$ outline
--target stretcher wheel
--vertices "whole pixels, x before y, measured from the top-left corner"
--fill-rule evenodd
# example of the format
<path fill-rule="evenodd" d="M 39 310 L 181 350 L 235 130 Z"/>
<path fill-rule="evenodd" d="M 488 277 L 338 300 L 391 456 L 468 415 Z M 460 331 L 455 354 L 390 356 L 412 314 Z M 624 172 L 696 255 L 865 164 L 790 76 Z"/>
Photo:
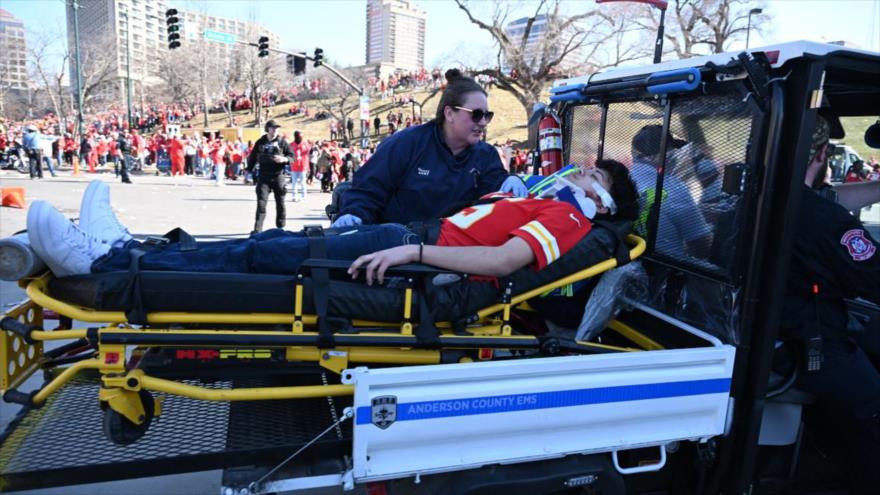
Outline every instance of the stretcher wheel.
<path fill-rule="evenodd" d="M 105 436 L 113 442 L 119 445 L 127 445 L 133 443 L 142 437 L 146 432 L 150 425 L 154 415 L 154 400 L 151 394 L 147 390 L 141 389 L 138 393 L 143 405 L 145 416 L 143 422 L 139 425 L 133 423 L 127 418 L 109 407 L 105 408 L 103 419 L 103 429 Z"/>

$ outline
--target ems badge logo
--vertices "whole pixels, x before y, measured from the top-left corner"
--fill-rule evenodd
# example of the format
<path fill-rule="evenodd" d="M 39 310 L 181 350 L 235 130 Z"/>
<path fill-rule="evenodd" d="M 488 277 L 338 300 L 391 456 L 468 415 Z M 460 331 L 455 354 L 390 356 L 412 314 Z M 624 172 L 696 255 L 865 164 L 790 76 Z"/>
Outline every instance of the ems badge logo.
<path fill-rule="evenodd" d="M 372 410 L 371 408 L 372 423 L 376 426 L 382 429 L 386 429 L 391 426 L 396 419 L 397 405 L 397 396 L 380 396 L 372 399 Z"/>
<path fill-rule="evenodd" d="M 840 243 L 846 247 L 853 260 L 858 261 L 864 261 L 870 258 L 874 255 L 876 248 L 871 241 L 866 238 L 863 230 L 859 229 L 853 229 L 846 232 L 842 237 Z"/>

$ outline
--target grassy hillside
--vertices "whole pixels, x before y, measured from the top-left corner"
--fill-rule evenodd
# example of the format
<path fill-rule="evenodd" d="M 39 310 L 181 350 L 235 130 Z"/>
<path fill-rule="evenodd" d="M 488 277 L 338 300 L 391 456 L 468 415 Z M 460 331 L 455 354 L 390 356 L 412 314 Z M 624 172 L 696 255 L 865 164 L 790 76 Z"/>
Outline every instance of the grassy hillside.
<path fill-rule="evenodd" d="M 864 140 L 864 134 L 866 129 L 871 125 L 877 121 L 877 117 L 849 117 L 841 119 L 846 136 L 839 141 L 850 146 L 865 160 L 873 156 L 880 159 L 880 150 L 868 148 Z"/>
<path fill-rule="evenodd" d="M 490 108 L 496 115 L 488 131 L 488 141 L 492 143 L 512 139 L 516 141 L 525 141 L 527 134 L 525 112 L 517 100 L 508 93 L 494 88 L 489 91 Z M 300 130 L 306 139 L 329 139 L 329 121 L 297 116 L 290 117 L 286 114 L 292 103 L 286 103 L 270 107 L 270 118 L 274 119 L 282 125 L 282 131 L 291 136 L 294 130 Z M 371 103 L 371 119 L 378 113 L 383 122 L 383 131 L 387 130 L 385 123 L 389 111 L 402 112 L 405 118 L 411 115 L 412 106 L 408 104 L 399 106 L 392 104 L 391 100 L 374 99 Z M 428 121 L 435 113 L 439 98 L 439 93 L 426 103 L 423 109 L 423 118 Z M 210 114 L 208 128 L 217 129 L 226 126 L 226 116 L 222 114 Z M 247 111 L 235 112 L 238 122 L 245 126 L 252 125 L 255 117 Z M 425 91 L 401 93 L 405 96 L 413 95 L 418 103 L 428 96 L 429 92 Z M 308 100 L 303 103 L 313 110 L 320 109 L 319 102 L 312 100 Z M 199 130 L 204 127 L 200 119 L 196 119 L 193 126 Z M 357 119 L 357 113 L 353 112 L 350 116 Z"/>
<path fill-rule="evenodd" d="M 489 107 L 497 114 L 489 127 L 488 142 L 493 143 L 511 139 L 515 141 L 525 141 L 527 134 L 525 113 L 521 105 L 511 94 L 492 87 L 489 91 Z M 287 111 L 291 104 L 285 103 L 270 108 L 270 117 L 282 123 L 282 131 L 291 136 L 294 130 L 302 131 L 306 139 L 329 139 L 328 120 L 317 120 L 301 116 L 289 117 Z M 851 117 L 842 119 L 846 135 L 842 142 L 853 147 L 865 160 L 874 155 L 880 159 L 880 150 L 872 150 L 863 142 L 864 131 L 878 119 L 874 117 Z M 405 118 L 412 113 L 411 105 L 394 106 L 390 100 L 375 99 L 371 105 L 371 116 L 380 115 L 383 121 L 383 131 L 387 129 L 384 124 L 389 111 L 401 111 Z M 426 121 L 434 115 L 439 99 L 439 93 L 426 103 L 422 113 Z M 226 126 L 225 114 L 211 114 L 209 118 L 209 128 L 221 128 Z M 247 111 L 236 112 L 239 122 L 245 125 L 253 123 L 253 116 Z M 417 101 L 422 101 L 428 94 L 427 90 L 401 93 L 406 96 L 413 95 Z M 313 100 L 309 100 L 304 103 L 313 109 L 320 109 L 319 103 Z M 202 128 L 200 121 L 196 128 Z M 356 118 L 356 112 L 350 115 Z"/>

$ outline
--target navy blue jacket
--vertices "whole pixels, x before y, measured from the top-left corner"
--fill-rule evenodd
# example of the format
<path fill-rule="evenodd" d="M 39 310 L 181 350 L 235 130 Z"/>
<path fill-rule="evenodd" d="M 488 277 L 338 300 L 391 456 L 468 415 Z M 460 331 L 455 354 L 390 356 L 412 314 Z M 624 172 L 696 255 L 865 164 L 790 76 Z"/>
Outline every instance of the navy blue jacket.
<path fill-rule="evenodd" d="M 455 205 L 476 200 L 483 195 L 497 190 L 508 176 L 494 147 L 484 142 L 469 147 L 455 157 L 443 141 L 441 129 L 432 121 L 425 124 L 406 129 L 384 140 L 369 161 L 355 174 L 351 188 L 343 195 L 340 215 L 352 214 L 362 219 L 365 224 L 384 223 L 407 223 L 438 218 Z"/>

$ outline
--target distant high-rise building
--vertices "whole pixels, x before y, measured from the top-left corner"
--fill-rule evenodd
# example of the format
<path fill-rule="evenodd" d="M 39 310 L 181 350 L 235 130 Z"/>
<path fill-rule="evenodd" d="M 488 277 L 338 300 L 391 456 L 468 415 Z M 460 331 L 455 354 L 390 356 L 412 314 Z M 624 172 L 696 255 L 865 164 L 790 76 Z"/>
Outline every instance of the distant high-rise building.
<path fill-rule="evenodd" d="M 215 16 L 200 12 L 181 11 L 179 16 L 180 20 L 180 31 L 182 42 L 181 51 L 192 49 L 190 43 L 203 37 L 204 31 L 209 30 L 233 35 L 237 40 L 242 41 L 256 43 L 261 36 L 267 36 L 269 40 L 269 46 L 276 49 L 280 48 L 280 38 L 278 34 L 268 30 L 260 24 L 229 18 Z M 196 46 L 206 48 L 215 60 L 223 61 L 223 57 L 230 58 L 234 50 L 252 50 L 256 53 L 257 48 L 209 41 Z"/>
<path fill-rule="evenodd" d="M 386 62 L 394 65 L 396 69 L 409 70 L 417 70 L 424 67 L 424 49 L 426 13 L 409 0 L 368 0 L 366 13 L 367 21 L 366 60 L 367 64 Z"/>
<path fill-rule="evenodd" d="M 523 54 L 526 64 L 536 67 L 540 64 L 540 60 L 543 55 L 544 49 L 543 45 L 548 27 L 548 18 L 542 14 L 536 16 L 529 31 Z M 529 18 L 525 17 L 509 22 L 505 28 L 505 34 L 512 40 L 519 42 L 522 38 L 528 25 Z M 575 66 L 582 62 L 580 59 L 581 53 L 579 49 L 569 53 L 558 69 L 566 70 Z M 548 55 L 554 56 L 563 47 L 549 47 Z M 503 63 L 503 69 L 508 70 L 511 64 L 505 59 Z"/>
<path fill-rule="evenodd" d="M 167 49 L 167 42 L 165 14 L 167 6 L 166 0 L 91 0 L 93 1 L 66 2 L 68 45 L 72 55 L 75 49 L 74 33 L 73 4 L 78 3 L 78 20 L 80 47 L 84 55 L 81 62 L 85 74 L 95 71 L 98 65 L 113 64 L 111 80 L 102 88 L 101 94 L 106 98 L 114 99 L 124 95 L 129 57 L 127 46 L 130 50 L 131 69 L 130 73 L 136 95 L 140 95 L 140 87 L 158 82 L 156 75 L 159 69 L 160 54 Z M 70 81 L 76 81 L 75 66 L 75 56 L 70 56 Z M 100 60 L 107 56 L 114 57 L 112 61 Z"/>
<path fill-rule="evenodd" d="M 78 18 L 80 45 L 84 53 L 95 53 L 94 57 L 99 57 L 103 54 L 115 55 L 114 76 L 102 93 L 109 98 L 117 99 L 125 94 L 128 56 L 127 42 L 130 48 L 131 72 L 135 95 L 138 100 L 142 94 L 140 87 L 157 84 L 161 58 L 167 53 L 166 10 L 170 7 L 166 0 L 79 0 Z M 203 30 L 212 30 L 235 35 L 240 41 L 256 32 L 257 37 L 267 35 L 276 48 L 281 38 L 257 24 L 178 9 L 180 22 L 182 46 L 177 51 L 192 49 L 187 43 L 202 37 Z M 210 50 L 212 55 L 219 57 L 229 56 L 234 45 L 213 42 L 200 45 Z M 66 2 L 68 42 L 72 54 L 74 49 L 73 2 Z M 71 56 L 70 81 L 75 81 L 75 64 Z M 82 64 L 91 63 L 84 57 Z"/>
<path fill-rule="evenodd" d="M 0 91 L 8 89 L 24 89 L 28 88 L 27 53 L 24 24 L 7 11 L 0 8 Z"/>

